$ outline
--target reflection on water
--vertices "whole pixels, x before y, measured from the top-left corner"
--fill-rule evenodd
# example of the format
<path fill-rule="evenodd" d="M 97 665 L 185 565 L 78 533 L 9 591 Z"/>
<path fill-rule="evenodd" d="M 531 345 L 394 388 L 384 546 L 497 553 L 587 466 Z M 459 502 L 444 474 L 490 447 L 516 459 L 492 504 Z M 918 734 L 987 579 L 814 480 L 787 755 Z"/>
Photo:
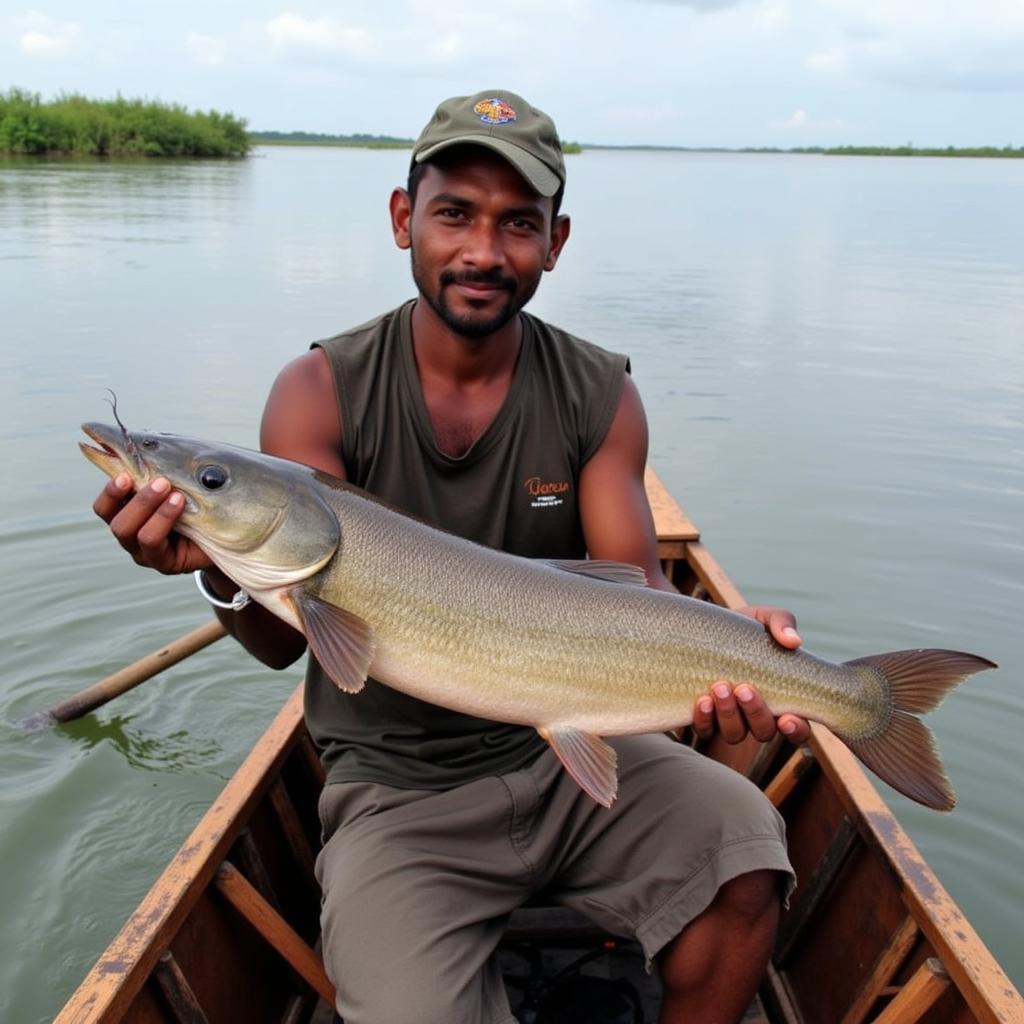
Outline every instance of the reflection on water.
<path fill-rule="evenodd" d="M 209 738 L 194 737 L 185 729 L 159 735 L 148 735 L 140 730 L 129 728 L 130 716 L 115 716 L 104 720 L 90 715 L 59 726 L 60 731 L 79 742 L 86 752 L 101 743 L 110 744 L 121 753 L 132 768 L 148 771 L 167 772 L 186 771 L 195 772 L 223 758 L 223 746 Z"/>
<path fill-rule="evenodd" d="M 1018 620 L 1024 592 L 1024 170 L 1020 161 L 894 160 L 597 152 L 573 158 L 565 209 L 574 218 L 571 241 L 534 301 L 535 313 L 629 356 L 648 411 L 653 462 L 749 600 L 785 604 L 798 612 L 807 645 L 831 659 L 933 643 L 976 650 L 1003 665 L 955 694 L 930 718 L 961 800 L 953 816 L 934 816 L 885 790 L 886 798 L 1018 985 L 1024 981 L 1016 908 L 1023 904 L 1024 806 L 1016 777 L 1023 705 L 1024 639 Z M 254 446 L 264 396 L 279 369 L 309 344 L 397 305 L 410 294 L 408 255 L 393 248 L 385 206 L 391 186 L 405 179 L 407 152 L 274 149 L 246 162 L 206 163 L 0 160 L 0 250 L 5 303 L 0 345 L 0 422 L 7 486 L 0 491 L 1 718 L 9 722 L 56 702 L 192 628 L 210 614 L 189 582 L 137 570 L 88 511 L 103 478 L 76 450 L 81 421 L 106 418 L 105 388 L 116 390 L 126 423 Z M 272 674 L 225 640 L 76 724 L 31 735 L 0 728 L 0 906 L 0 943 L 23 952 L 0 963 L 0 1020 L 48 1021 L 294 686 L 298 672 Z"/>

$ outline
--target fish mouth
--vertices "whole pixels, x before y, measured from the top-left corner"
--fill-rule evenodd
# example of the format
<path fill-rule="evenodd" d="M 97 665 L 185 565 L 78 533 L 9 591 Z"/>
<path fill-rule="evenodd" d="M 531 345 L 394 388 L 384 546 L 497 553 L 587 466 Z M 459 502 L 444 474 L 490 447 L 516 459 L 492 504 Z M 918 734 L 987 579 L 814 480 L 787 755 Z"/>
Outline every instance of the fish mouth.
<path fill-rule="evenodd" d="M 127 472 L 137 484 L 143 481 L 148 475 L 140 459 L 133 457 L 124 446 L 118 430 L 105 424 L 91 422 L 83 424 L 81 429 L 96 445 L 80 441 L 79 448 L 90 461 L 112 478 L 123 472 Z"/>

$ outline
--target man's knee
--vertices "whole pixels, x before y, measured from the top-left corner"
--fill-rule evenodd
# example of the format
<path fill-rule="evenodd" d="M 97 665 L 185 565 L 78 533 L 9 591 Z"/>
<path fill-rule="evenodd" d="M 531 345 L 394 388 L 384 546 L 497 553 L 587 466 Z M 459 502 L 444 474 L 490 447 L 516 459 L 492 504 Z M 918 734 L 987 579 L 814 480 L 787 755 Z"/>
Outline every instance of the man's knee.
<path fill-rule="evenodd" d="M 441 992 L 421 990 L 413 994 L 401 986 L 383 985 L 357 1002 L 339 995 L 337 1010 L 347 1024 L 450 1024 L 464 1020 L 459 1008 L 451 1004 Z"/>

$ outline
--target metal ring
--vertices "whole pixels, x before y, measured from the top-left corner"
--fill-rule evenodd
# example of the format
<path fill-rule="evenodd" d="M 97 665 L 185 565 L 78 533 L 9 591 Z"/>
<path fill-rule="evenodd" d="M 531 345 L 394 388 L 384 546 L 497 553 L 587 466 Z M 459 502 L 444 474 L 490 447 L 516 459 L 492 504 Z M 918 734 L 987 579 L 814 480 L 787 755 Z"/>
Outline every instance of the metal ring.
<path fill-rule="evenodd" d="M 211 591 L 203 569 L 198 569 L 193 574 L 197 587 L 205 599 L 212 605 L 219 608 L 236 611 L 240 611 L 251 602 L 251 597 L 245 590 L 239 589 L 233 596 L 230 601 L 225 601 Z"/>

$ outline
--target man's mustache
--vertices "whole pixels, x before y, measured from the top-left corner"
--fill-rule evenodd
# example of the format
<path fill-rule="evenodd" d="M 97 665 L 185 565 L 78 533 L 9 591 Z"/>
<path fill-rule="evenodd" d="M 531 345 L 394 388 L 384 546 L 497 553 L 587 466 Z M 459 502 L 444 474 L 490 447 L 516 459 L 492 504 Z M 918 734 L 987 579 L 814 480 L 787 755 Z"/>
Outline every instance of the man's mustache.
<path fill-rule="evenodd" d="M 511 292 L 515 290 L 516 285 L 514 280 L 496 271 L 487 272 L 470 270 L 459 272 L 447 270 L 441 272 L 440 281 L 442 287 L 455 284 L 464 284 L 483 285 L 503 289 Z"/>

